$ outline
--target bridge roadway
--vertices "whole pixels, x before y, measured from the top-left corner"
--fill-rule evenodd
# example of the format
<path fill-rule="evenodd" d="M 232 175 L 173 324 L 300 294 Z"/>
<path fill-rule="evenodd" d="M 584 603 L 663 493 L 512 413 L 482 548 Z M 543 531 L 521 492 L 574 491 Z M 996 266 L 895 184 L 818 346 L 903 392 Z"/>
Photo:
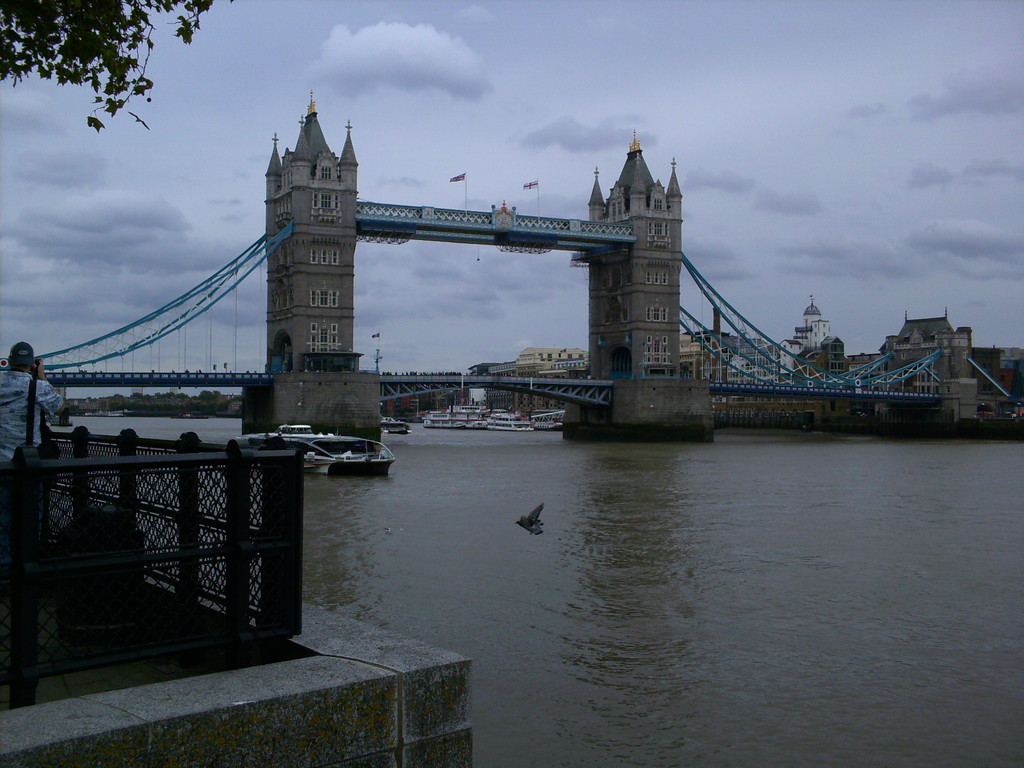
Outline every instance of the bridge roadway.
<path fill-rule="evenodd" d="M 492 207 L 490 212 L 461 210 L 360 201 L 356 206 L 357 239 L 374 242 L 400 244 L 412 239 L 453 243 L 496 245 L 500 250 L 539 253 L 554 249 L 576 251 L 585 257 L 620 250 L 635 243 L 637 238 L 630 222 L 601 222 L 522 215 L 514 209 Z"/>
<path fill-rule="evenodd" d="M 539 395 L 577 404 L 607 406 L 611 405 L 613 381 L 609 380 L 444 374 L 427 374 L 405 375 L 382 374 L 380 378 L 381 400 L 393 399 L 443 390 L 467 388 L 491 388 Z M 191 388 L 268 387 L 273 385 L 274 374 L 259 372 L 104 372 L 59 370 L 47 373 L 48 381 L 55 386 L 72 387 L 187 387 Z M 711 394 L 720 395 L 783 396 L 804 398 L 872 400 L 936 406 L 942 400 L 935 394 L 821 386 L 711 382 Z"/>

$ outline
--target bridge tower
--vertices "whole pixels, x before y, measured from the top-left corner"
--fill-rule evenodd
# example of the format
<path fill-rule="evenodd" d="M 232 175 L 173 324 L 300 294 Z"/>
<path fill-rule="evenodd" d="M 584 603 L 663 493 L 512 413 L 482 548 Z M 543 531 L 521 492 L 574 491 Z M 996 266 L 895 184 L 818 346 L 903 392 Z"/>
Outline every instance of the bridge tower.
<path fill-rule="evenodd" d="M 704 381 L 680 378 L 679 357 L 680 344 L 679 313 L 680 297 L 682 197 L 674 162 L 667 187 L 653 177 L 643 157 L 643 152 L 635 132 L 624 165 L 607 198 L 603 197 L 596 170 L 588 208 L 591 222 L 629 222 L 637 239 L 631 247 L 578 257 L 589 265 L 589 339 L 591 374 L 596 379 L 614 379 L 612 409 L 581 408 L 566 415 L 566 438 L 650 440 L 713 440 L 713 429 L 708 384 Z"/>
<path fill-rule="evenodd" d="M 295 148 L 279 155 L 276 136 L 266 175 L 266 233 L 271 237 L 292 222 L 293 232 L 267 260 L 267 370 L 275 374 L 273 392 L 246 390 L 244 425 L 247 431 L 264 431 L 283 423 L 307 423 L 319 430 L 373 437 L 379 436 L 379 375 L 358 372 L 360 354 L 354 350 L 354 262 L 356 242 L 357 163 L 349 124 L 341 157 L 332 152 L 323 134 L 311 91 L 307 113 L 301 121 Z"/>
<path fill-rule="evenodd" d="M 283 158 L 278 153 L 276 136 L 266 176 L 266 232 L 271 237 L 292 221 L 294 232 L 269 258 L 267 268 L 267 361 L 270 372 L 307 371 L 357 371 L 359 354 L 353 351 L 354 321 L 354 258 L 356 235 L 357 164 L 349 127 L 341 158 L 331 152 L 320 126 L 312 93 L 306 116 L 302 121 L 294 150 L 286 149 Z"/>
<path fill-rule="evenodd" d="M 677 376 L 679 371 L 679 298 L 680 294 L 682 198 L 673 160 L 668 188 L 654 179 L 643 157 L 643 152 L 635 134 L 619 176 L 606 199 L 602 195 L 596 171 L 589 207 L 590 221 L 627 222 L 632 224 L 637 241 L 632 248 L 589 258 L 590 336 L 591 373 L 596 378 L 626 379 Z"/>

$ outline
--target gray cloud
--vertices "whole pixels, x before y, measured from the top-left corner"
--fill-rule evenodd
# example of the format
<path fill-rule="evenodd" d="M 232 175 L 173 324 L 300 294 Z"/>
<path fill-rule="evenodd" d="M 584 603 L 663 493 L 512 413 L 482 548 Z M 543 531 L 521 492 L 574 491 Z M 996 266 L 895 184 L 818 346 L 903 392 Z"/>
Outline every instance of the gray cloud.
<path fill-rule="evenodd" d="M 0 115 L 5 132 L 16 131 L 25 131 L 37 134 L 62 134 L 63 130 L 58 125 L 58 119 L 53 112 L 53 106 L 48 98 L 23 85 L 19 87 L 8 86 L 5 82 L 3 86 L 3 97 L 0 101 Z"/>
<path fill-rule="evenodd" d="M 970 180 L 984 180 L 995 177 L 1005 177 L 1013 181 L 1024 182 L 1024 164 L 1012 165 L 1005 160 L 995 159 L 993 160 L 973 160 L 964 171 L 964 177 Z"/>
<path fill-rule="evenodd" d="M 910 177 L 907 183 L 908 187 L 914 189 L 926 188 L 936 186 L 946 187 L 955 180 L 955 175 L 947 169 L 929 164 L 923 164 L 912 169 Z"/>
<path fill-rule="evenodd" d="M 925 255 L 944 254 L 964 263 L 982 260 L 1017 265 L 1019 273 L 1024 273 L 1024 235 L 1006 232 L 988 224 L 975 220 L 959 220 L 947 219 L 930 223 L 910 233 L 906 239 L 907 246 Z"/>
<path fill-rule="evenodd" d="M 1007 63 L 1000 68 L 991 68 L 983 70 L 963 71 L 945 78 L 942 90 L 936 95 L 926 93 L 918 94 L 909 100 L 908 105 L 912 119 L 927 121 L 958 114 L 978 114 L 990 116 L 1020 114 L 1024 109 L 1024 61 L 1019 60 Z"/>
<path fill-rule="evenodd" d="M 848 117 L 855 119 L 868 119 L 890 115 L 892 110 L 886 105 L 882 103 L 857 105 L 849 109 L 846 113 Z"/>
<path fill-rule="evenodd" d="M 67 188 L 96 187 L 105 180 L 107 164 L 103 156 L 90 152 L 76 152 L 68 150 L 57 150 L 28 156 L 22 155 L 16 172 L 19 178 L 28 182 Z"/>
<path fill-rule="evenodd" d="M 189 226 L 180 210 L 159 198 L 148 198 L 133 192 L 107 191 L 93 195 L 68 198 L 63 204 L 43 211 L 34 208 L 21 214 L 7 233 L 13 241 L 35 255 L 45 258 L 64 258 L 72 261 L 111 264 L 157 262 L 168 254 L 153 246 L 156 242 L 180 245 Z M 189 262 L 191 252 L 186 250 L 170 260 L 169 269 L 181 271 L 184 260 Z"/>
<path fill-rule="evenodd" d="M 419 189 L 424 188 L 428 185 L 422 179 L 406 176 L 400 176 L 398 177 L 388 177 L 379 179 L 379 183 L 383 186 L 395 186 L 404 187 L 412 189 Z"/>
<path fill-rule="evenodd" d="M 815 275 L 837 278 L 880 279 L 903 279 L 918 274 L 921 266 L 916 259 L 909 259 L 889 247 L 865 242 L 822 240 L 812 240 L 782 248 L 778 251 L 785 261 L 784 271 L 792 274 Z"/>
<path fill-rule="evenodd" d="M 460 39 L 426 24 L 412 25 L 393 22 L 382 22 L 353 32 L 343 25 L 336 25 L 322 45 L 320 57 L 311 67 L 311 73 L 348 95 L 370 92 L 387 86 L 406 91 L 437 90 L 458 99 L 476 101 L 492 90 L 479 56 Z"/>
<path fill-rule="evenodd" d="M 742 263 L 731 248 L 719 242 L 688 238 L 688 242 L 684 244 L 684 254 L 703 277 L 715 284 L 736 281 L 745 281 L 755 276 L 755 272 Z M 688 284 L 690 277 L 684 272 L 681 277 L 682 284 Z"/>
<path fill-rule="evenodd" d="M 786 194 L 768 190 L 762 190 L 757 194 L 754 206 L 758 210 L 792 216 L 810 216 L 819 214 L 823 209 L 813 193 L 794 193 Z"/>
<path fill-rule="evenodd" d="M 718 173 L 714 173 L 700 169 L 688 172 L 683 186 L 685 191 L 694 191 L 702 189 L 711 189 L 739 195 L 747 194 L 752 190 L 755 184 L 753 180 L 739 176 L 735 172 L 726 170 Z"/>
<path fill-rule="evenodd" d="M 622 147 L 630 135 L 630 130 L 627 126 L 632 118 L 634 125 L 636 119 L 627 116 L 617 119 L 604 119 L 592 127 L 585 126 L 571 116 L 565 116 L 526 135 L 521 142 L 523 147 L 538 149 L 556 146 L 570 152 L 591 152 Z M 645 135 L 643 139 L 643 145 L 648 147 L 657 145 L 656 137 Z"/>
<path fill-rule="evenodd" d="M 461 9 L 454 14 L 455 18 L 477 23 L 492 23 L 496 20 L 494 14 L 491 10 L 480 5 L 472 5 Z"/>

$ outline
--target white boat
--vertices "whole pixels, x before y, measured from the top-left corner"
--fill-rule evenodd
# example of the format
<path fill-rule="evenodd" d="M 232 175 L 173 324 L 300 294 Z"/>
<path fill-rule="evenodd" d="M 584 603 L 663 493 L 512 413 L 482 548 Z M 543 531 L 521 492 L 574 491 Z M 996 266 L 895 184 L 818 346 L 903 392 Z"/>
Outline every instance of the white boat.
<path fill-rule="evenodd" d="M 275 438 L 279 438 L 285 446 L 302 452 L 305 471 L 333 475 L 386 475 L 396 456 L 382 443 L 359 437 L 339 435 L 328 433 L 314 433 L 310 425 L 295 424 L 291 425 L 282 425 L 274 432 L 248 434 L 241 437 L 242 443 L 256 448 Z"/>
<path fill-rule="evenodd" d="M 454 406 L 444 411 L 433 411 L 425 413 L 422 418 L 424 428 L 487 429 L 488 408 L 481 406 L 465 406 Z"/>
<path fill-rule="evenodd" d="M 409 424 L 403 421 L 389 417 L 384 417 L 381 422 L 381 430 L 389 434 L 407 434 L 410 430 Z"/>
<path fill-rule="evenodd" d="M 516 413 L 504 411 L 495 411 L 487 418 L 487 429 L 501 431 L 532 431 L 534 428 L 529 418 Z"/>

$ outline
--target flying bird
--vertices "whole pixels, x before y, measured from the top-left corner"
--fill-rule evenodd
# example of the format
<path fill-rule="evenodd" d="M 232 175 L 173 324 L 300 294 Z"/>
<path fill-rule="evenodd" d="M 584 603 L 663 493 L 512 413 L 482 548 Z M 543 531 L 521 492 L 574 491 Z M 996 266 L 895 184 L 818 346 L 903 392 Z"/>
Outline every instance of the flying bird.
<path fill-rule="evenodd" d="M 538 535 L 543 533 L 542 527 L 544 523 L 538 518 L 545 504 L 541 503 L 527 515 L 523 515 L 516 523 L 531 533 Z"/>

